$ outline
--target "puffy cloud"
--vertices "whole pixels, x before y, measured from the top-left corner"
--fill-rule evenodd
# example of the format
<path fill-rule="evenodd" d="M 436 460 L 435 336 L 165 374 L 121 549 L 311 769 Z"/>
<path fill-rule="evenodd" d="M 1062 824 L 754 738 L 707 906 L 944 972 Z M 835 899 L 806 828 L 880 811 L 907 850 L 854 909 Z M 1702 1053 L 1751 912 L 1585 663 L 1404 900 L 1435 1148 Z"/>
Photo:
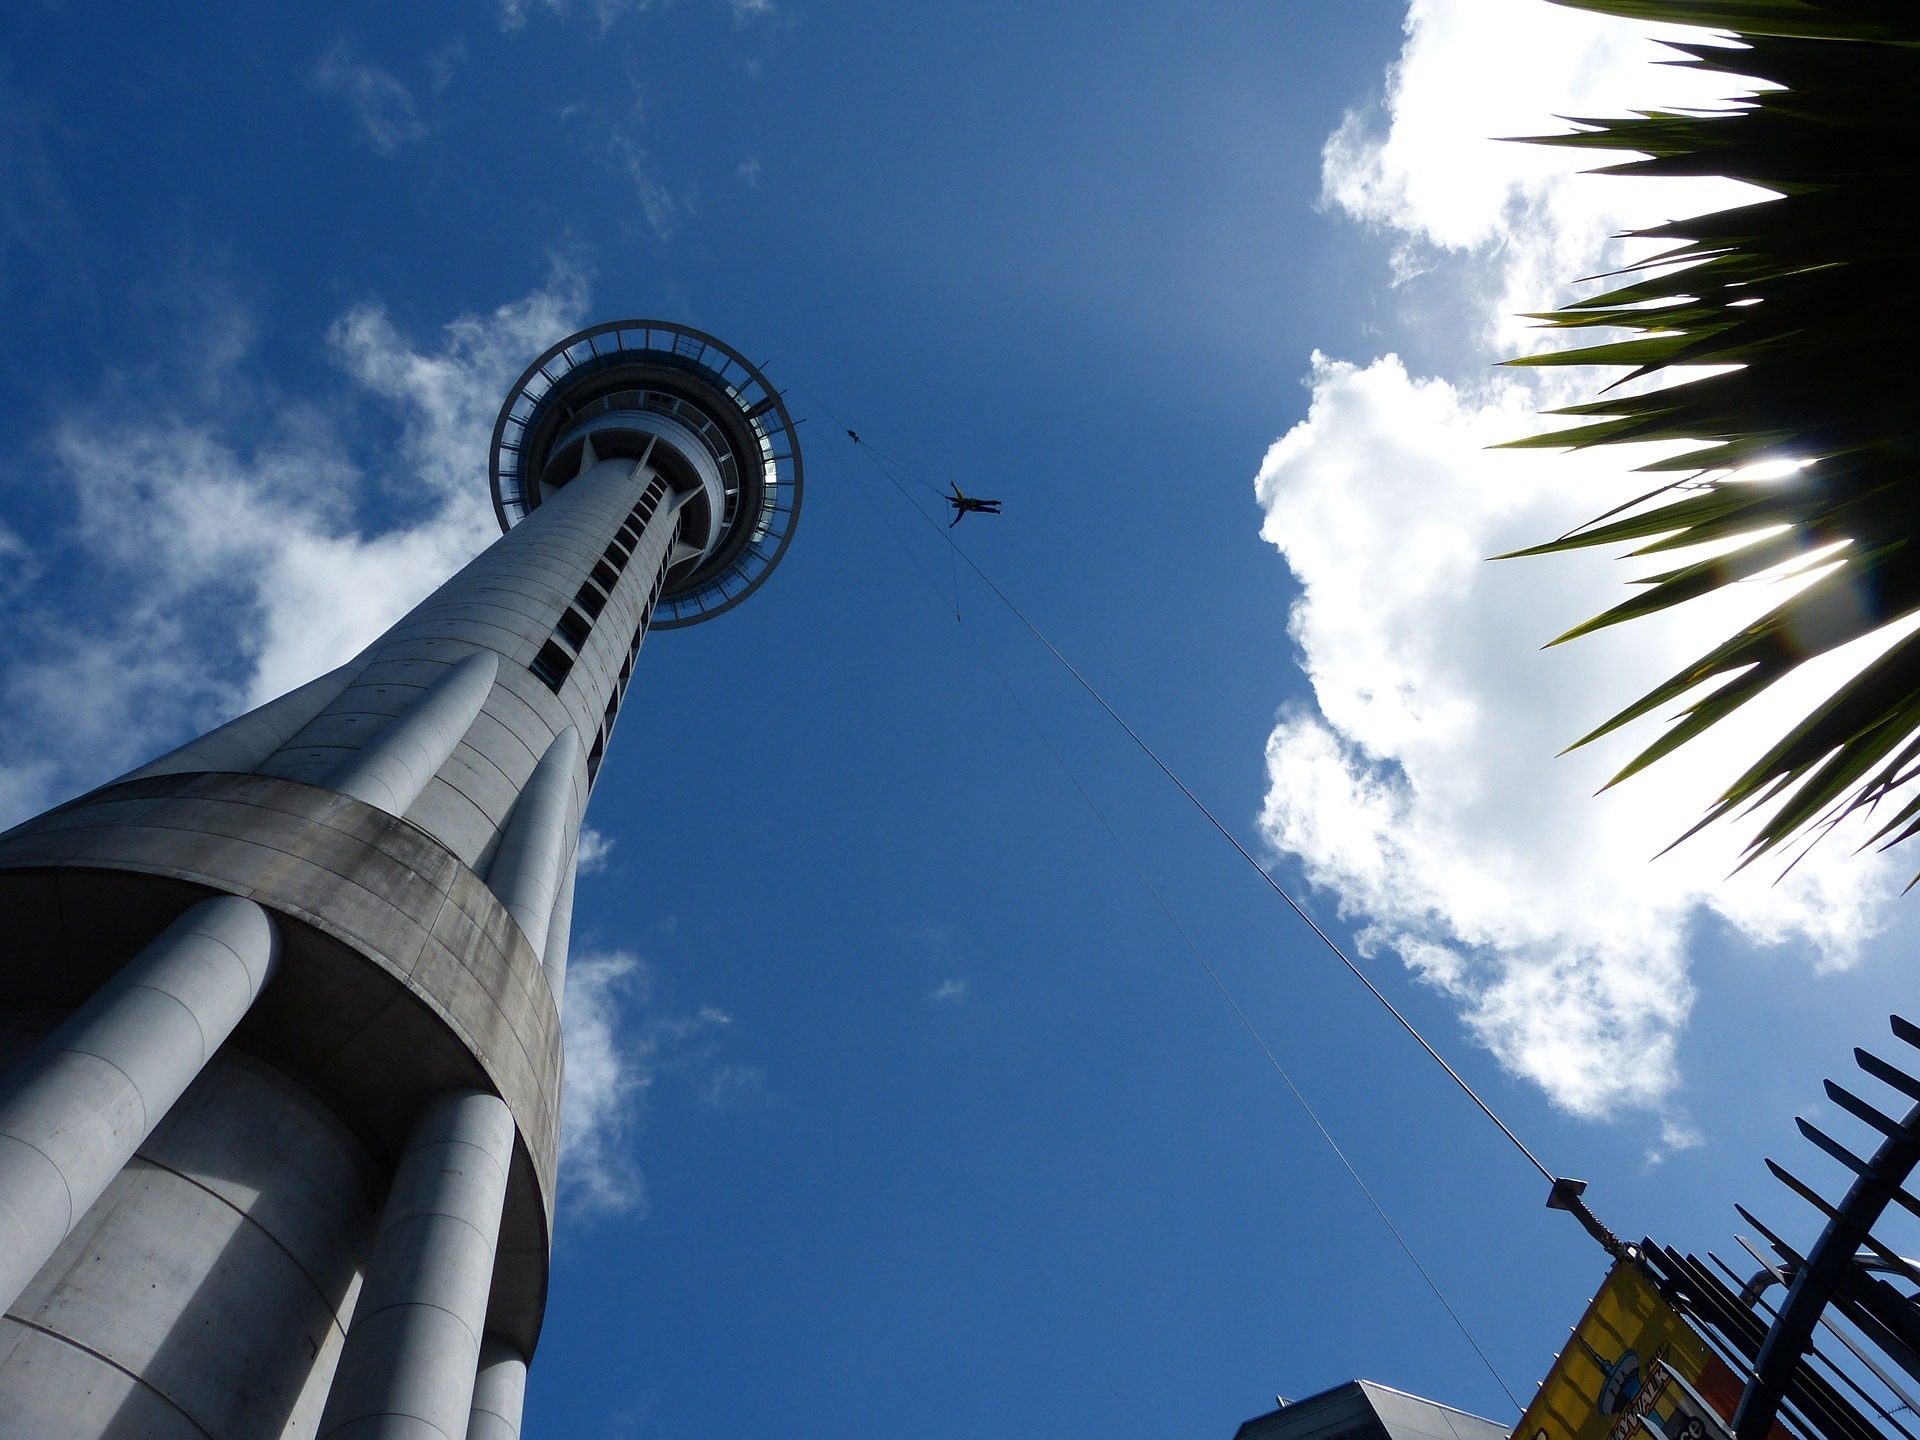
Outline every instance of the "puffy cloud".
<path fill-rule="evenodd" d="M 1609 255 L 1605 242 L 1617 230 L 1724 207 L 1760 193 L 1729 181 L 1608 178 L 1597 183 L 1568 183 L 1577 172 L 1606 162 L 1594 153 L 1498 140 L 1570 129 L 1559 117 L 1594 117 L 1659 106 L 1710 106 L 1736 91 L 1724 78 L 1653 62 L 1674 58 L 1655 37 L 1703 38 L 1700 31 L 1611 20 L 1536 0 L 1411 0 L 1402 55 L 1389 72 L 1384 104 L 1353 109 L 1323 148 L 1323 204 L 1396 237 L 1395 271 L 1402 279 L 1444 262 L 1444 252 L 1473 252 L 1483 261 L 1449 277 L 1467 281 L 1479 300 L 1484 333 L 1469 338 L 1505 355 L 1525 344 L 1516 314 L 1542 309 L 1572 278 L 1593 273 Z"/>
<path fill-rule="evenodd" d="M 357 305 L 333 325 L 328 338 L 345 369 L 370 391 L 390 401 L 405 419 L 401 454 L 406 484 L 423 483 L 435 501 L 466 505 L 468 514 L 490 514 L 483 480 L 494 419 L 506 389 L 537 353 L 578 326 L 588 301 L 585 276 L 562 263 L 544 286 L 487 314 L 462 316 L 444 327 L 439 348 L 422 351 L 396 331 L 380 305 Z"/>
<path fill-rule="evenodd" d="M 1753 941 L 1809 943 L 1827 963 L 1844 964 L 1873 932 L 1890 880 L 1887 863 L 1823 846 L 1778 885 L 1762 866 L 1725 880 L 1737 863 L 1738 832 L 1722 826 L 1655 860 L 1654 852 L 1689 827 L 1749 748 L 1735 741 L 1672 757 L 1640 780 L 1594 795 L 1632 750 L 1634 734 L 1556 759 L 1558 749 L 1779 593 L 1759 584 L 1699 605 L 1675 623 L 1626 627 L 1543 652 L 1539 642 L 1580 618 L 1616 579 L 1606 556 L 1491 562 L 1482 558 L 1558 532 L 1636 491 L 1616 460 L 1490 453 L 1485 447 L 1528 430 L 1534 393 L 1512 382 L 1472 399 L 1441 379 L 1415 380 L 1390 356 L 1365 367 L 1318 360 L 1310 415 L 1271 449 L 1258 480 L 1267 538 L 1281 550 L 1304 589 L 1291 620 L 1318 707 L 1285 715 L 1269 740 L 1265 831 L 1366 922 L 1364 934 L 1464 1001 L 1469 1023 L 1507 1064 L 1579 1114 L 1661 1102 L 1675 1083 L 1675 1039 L 1692 1003 L 1685 948 L 1697 910 L 1708 909 Z M 1810 674 L 1729 732 L 1751 742 L 1820 680 Z"/>
<path fill-rule="evenodd" d="M 1558 750 L 1783 594 L 1766 582 L 1545 652 L 1540 644 L 1613 600 L 1623 573 L 1605 554 L 1489 563 L 1485 557 L 1548 538 L 1652 487 L 1617 456 L 1560 456 L 1486 449 L 1540 427 L 1535 411 L 1564 397 L 1566 382 L 1491 372 L 1490 361 L 1525 347 L 1507 312 L 1548 308 L 1572 280 L 1618 261 L 1612 231 L 1729 202 L 1733 187 L 1684 183 L 1662 188 L 1575 176 L 1565 153 L 1488 143 L 1479 136 L 1551 131 L 1554 114 L 1610 114 L 1643 102 L 1707 104 L 1713 95 L 1686 71 L 1648 69 L 1649 44 L 1635 28 L 1527 0 L 1415 0 L 1380 127 L 1351 115 L 1325 150 L 1328 203 L 1397 237 L 1399 277 L 1442 264 L 1474 301 L 1448 367 L 1468 381 L 1412 376 L 1392 354 L 1362 365 L 1314 357 L 1310 414 L 1270 449 L 1256 484 L 1267 537 L 1303 586 L 1291 622 L 1316 703 L 1285 712 L 1269 740 L 1264 833 L 1336 896 L 1370 948 L 1384 947 L 1459 1002 L 1470 1030 L 1508 1066 L 1576 1115 L 1669 1107 L 1678 1082 L 1677 1045 L 1693 1002 L 1688 944 L 1711 916 L 1751 943 L 1801 945 L 1823 966 L 1846 965 L 1876 930 L 1898 878 L 1884 858 L 1852 856 L 1839 836 L 1774 884 L 1777 866 L 1735 870 L 1741 832 L 1724 826 L 1653 858 L 1692 823 L 1768 731 L 1863 656 L 1823 660 L 1730 726 L 1718 744 L 1691 747 L 1615 790 L 1594 794 L 1660 722 L 1556 760 Z M 1673 1121 L 1665 1143 L 1689 1143 L 1684 1120 Z"/>
<path fill-rule="evenodd" d="M 0 713 L 16 742 L 0 769 L 0 825 L 109 775 L 344 661 L 498 533 L 485 492 L 485 451 L 499 397 L 528 358 L 575 326 L 584 306 L 584 283 L 565 272 L 526 299 L 448 325 L 436 344 L 421 346 L 398 333 L 378 306 L 355 307 L 334 326 L 328 341 L 340 367 L 399 421 L 391 472 L 367 472 L 349 456 L 334 422 L 301 403 L 262 389 L 249 375 L 247 319 L 228 304 L 203 305 L 205 334 L 188 340 L 208 356 L 202 393 L 130 393 L 128 380 L 63 417 L 50 439 L 56 479 L 76 503 L 71 531 L 39 542 L 90 581 L 88 598 L 112 595 L 112 609 L 96 614 L 46 599 L 21 610 L 14 656 L 0 673 Z"/>

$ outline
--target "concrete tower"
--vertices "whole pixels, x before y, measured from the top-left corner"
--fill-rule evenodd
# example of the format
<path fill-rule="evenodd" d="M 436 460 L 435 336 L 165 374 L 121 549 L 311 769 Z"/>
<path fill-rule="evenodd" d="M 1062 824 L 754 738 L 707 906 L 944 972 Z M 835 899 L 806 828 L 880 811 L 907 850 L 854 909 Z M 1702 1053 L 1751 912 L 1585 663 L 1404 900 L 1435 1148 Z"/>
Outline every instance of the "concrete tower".
<path fill-rule="evenodd" d="M 511 1440 L 545 1305 L 562 1075 L 561 1030 L 577 834 L 646 631 L 694 623 L 740 603 L 781 559 L 801 507 L 801 467 L 789 414 L 757 369 L 716 339 L 677 325 L 631 320 L 586 329 L 543 354 L 512 389 L 493 434 L 492 495 L 505 535 L 348 664 L 0 837 L 0 1412 L 3 1439 L 337 1437 L 341 1440 Z"/>

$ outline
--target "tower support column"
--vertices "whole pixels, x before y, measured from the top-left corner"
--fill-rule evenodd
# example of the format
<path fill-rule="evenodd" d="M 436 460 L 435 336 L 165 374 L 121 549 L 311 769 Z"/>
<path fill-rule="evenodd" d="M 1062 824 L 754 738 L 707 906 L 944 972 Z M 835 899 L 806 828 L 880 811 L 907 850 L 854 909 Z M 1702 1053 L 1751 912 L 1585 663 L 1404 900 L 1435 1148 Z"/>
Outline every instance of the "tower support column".
<path fill-rule="evenodd" d="M 330 787 L 397 816 L 403 815 L 446 762 L 483 708 L 498 673 L 498 658 L 491 651 L 471 652 L 425 692 L 413 706 L 359 750 L 332 780 Z"/>
<path fill-rule="evenodd" d="M 488 1334 L 483 1341 L 466 1440 L 520 1440 L 528 1362 L 511 1344 L 496 1335 Z"/>
<path fill-rule="evenodd" d="M 549 745 L 518 800 L 488 874 L 488 883 L 522 929 L 535 953 L 543 953 L 566 876 L 567 859 L 576 829 L 570 809 L 583 757 L 578 731 L 570 725 Z"/>
<path fill-rule="evenodd" d="M 569 857 L 563 876 L 560 892 L 554 904 L 543 953 L 542 966 L 547 978 L 556 1010 L 562 1010 L 564 1005 L 565 981 L 569 956 L 573 909 L 579 862 L 576 843 L 575 853 Z"/>
<path fill-rule="evenodd" d="M 464 1089 L 442 1093 L 425 1106 L 405 1146 L 388 1197 L 362 1288 L 318 1432 L 321 1440 L 464 1440 L 469 1428 L 497 1242 L 515 1131 L 506 1103 L 483 1091 Z"/>
<path fill-rule="evenodd" d="M 0 1080 L 0 1311 L 10 1305 L 213 1056 L 271 977 L 278 960 L 279 938 L 272 918 L 257 903 L 234 896 L 218 896 L 190 908 Z"/>

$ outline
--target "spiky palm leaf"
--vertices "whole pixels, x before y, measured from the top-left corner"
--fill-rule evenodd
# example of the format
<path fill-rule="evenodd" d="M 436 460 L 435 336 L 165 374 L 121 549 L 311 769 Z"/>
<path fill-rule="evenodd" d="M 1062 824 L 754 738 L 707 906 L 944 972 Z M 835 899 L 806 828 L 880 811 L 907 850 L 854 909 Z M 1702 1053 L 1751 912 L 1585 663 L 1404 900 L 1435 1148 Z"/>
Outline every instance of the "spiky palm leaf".
<path fill-rule="evenodd" d="M 1559 637 L 1564 641 L 1804 559 L 1819 577 L 1575 744 L 1581 745 L 1688 695 L 1673 726 L 1614 777 L 1614 784 L 1699 735 L 1808 660 L 1920 611 L 1920 0 L 1556 0 L 1578 9 L 1731 31 L 1739 44 L 1675 44 L 1686 64 L 1779 86 L 1714 112 L 1643 112 L 1628 118 L 1571 121 L 1577 131 L 1541 143 L 1630 153 L 1601 173 L 1649 176 L 1724 176 L 1764 187 L 1778 197 L 1633 233 L 1672 245 L 1622 276 L 1613 290 L 1537 318 L 1558 329 L 1617 328 L 1633 338 L 1544 353 L 1510 364 L 1624 366 L 1631 381 L 1681 366 L 1738 367 L 1640 394 L 1614 394 L 1554 412 L 1583 422 L 1514 446 L 1576 448 L 1638 442 L 1686 442 L 1683 452 L 1642 468 L 1682 476 L 1646 497 L 1521 556 L 1636 541 L 1635 557 L 1712 544 L 1723 552 L 1644 577 L 1645 592 Z M 1723 793 L 1700 824 L 1777 800 L 1750 837 L 1749 860 L 1799 836 L 1813 838 L 1844 815 L 1889 802 L 1873 838 L 1889 845 L 1920 833 L 1920 797 L 1897 798 L 1920 773 L 1920 635 L 1894 644 L 1788 732 Z M 1803 463 L 1790 477 L 1760 482 L 1727 472 L 1771 458 Z"/>

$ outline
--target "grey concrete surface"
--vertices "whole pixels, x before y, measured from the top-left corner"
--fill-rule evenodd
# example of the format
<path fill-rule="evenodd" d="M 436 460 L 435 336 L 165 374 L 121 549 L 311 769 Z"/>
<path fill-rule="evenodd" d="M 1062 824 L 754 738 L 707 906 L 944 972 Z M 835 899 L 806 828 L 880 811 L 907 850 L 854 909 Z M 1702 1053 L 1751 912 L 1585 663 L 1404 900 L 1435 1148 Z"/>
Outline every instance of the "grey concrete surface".
<path fill-rule="evenodd" d="M 7 1407 L 0 1414 L 0 1437 L 11 1440 L 102 1440 L 108 1437 L 136 1436 L 143 1440 L 208 1440 L 207 1431 L 136 1377 L 103 1358 L 8 1318 L 0 1321 L 0 1383 L 6 1386 Z"/>
<path fill-rule="evenodd" d="M 591 448 L 596 437 L 603 443 L 614 435 L 630 440 L 644 436 L 672 447 L 687 464 L 707 496 L 708 512 L 715 520 L 696 541 L 701 554 L 709 553 L 721 535 L 717 521 L 725 505 L 723 482 L 713 457 L 695 432 L 680 420 L 657 410 L 601 412 L 578 422 L 553 444 L 555 452 L 562 451 L 583 436 L 587 437 L 587 448 L 583 455 L 582 478 L 600 464 L 621 463 L 614 461 L 598 461 Z M 642 484 L 657 472 L 643 461 L 638 467 L 625 461 Z"/>
<path fill-rule="evenodd" d="M 280 973 L 243 1024 L 242 1035 L 336 1107 L 391 1164 L 421 1103 L 440 1089 L 480 1085 L 504 1096 L 515 1115 L 527 1161 L 516 1166 L 510 1206 L 515 1251 L 526 1259 L 495 1298 L 506 1309 L 491 1322 L 531 1353 L 538 1335 L 557 1150 L 561 1069 L 559 1016 L 538 956 L 483 880 L 414 825 L 335 793 L 265 775 L 204 774 L 157 777 L 105 789 L 0 837 L 0 914 L 58 917 L 59 924 L 22 936 L 37 958 L 33 966 L 0 964 L 0 1008 L 76 1005 L 202 888 L 246 895 L 280 916 L 287 950 Z"/>
<path fill-rule="evenodd" d="M 466 1440 L 519 1440 L 523 1416 L 528 1362 L 513 1346 L 495 1334 L 483 1337 Z"/>
<path fill-rule="evenodd" d="M 607 545 L 646 490 L 647 478 L 630 460 L 608 460 L 593 466 L 438 589 L 357 658 L 355 679 L 314 720 L 259 767 L 261 772 L 323 785 L 365 739 L 379 716 L 392 714 L 464 656 L 486 649 L 498 657 L 497 679 L 477 716 L 404 814 L 469 865 L 489 869 L 519 794 L 555 737 L 571 725 L 586 743 L 597 731 L 665 559 L 677 523 L 669 505 L 658 506 L 618 576 L 565 683 L 557 694 L 527 669 L 597 566 L 603 565 Z M 576 826 L 587 799 L 584 774 L 574 786 L 566 824 Z"/>
<path fill-rule="evenodd" d="M 250 772 L 306 725 L 346 688 L 356 670 L 351 662 L 233 720 L 127 774 L 123 779 L 135 779 L 152 775 L 206 771 Z"/>
<path fill-rule="evenodd" d="M 140 1434 L 152 1414 L 191 1422 L 181 1433 L 231 1440 L 287 1440 L 314 1435 L 372 1237 L 385 1172 L 333 1114 L 269 1065 L 225 1050 L 204 1071 L 0 1321 L 0 1440 L 62 1440 Z M 117 1376 L 99 1414 L 62 1379 L 63 1372 L 93 1362 Z M 45 1364 L 57 1344 L 80 1356 Z"/>
<path fill-rule="evenodd" d="M 355 1312 L 318 1433 L 326 1440 L 391 1440 L 427 1435 L 464 1440 L 469 1425 L 514 1133 L 512 1115 L 500 1099 L 475 1089 L 439 1095 L 425 1107 L 402 1157 L 389 1192 Z"/>
<path fill-rule="evenodd" d="M 279 955 L 279 933 L 267 912 L 251 901 L 225 896 L 201 902 L 173 923 L 110 982 L 12 1068 L 0 1085 L 0 1304 L 11 1304 L 228 1037 L 271 976 Z"/>

